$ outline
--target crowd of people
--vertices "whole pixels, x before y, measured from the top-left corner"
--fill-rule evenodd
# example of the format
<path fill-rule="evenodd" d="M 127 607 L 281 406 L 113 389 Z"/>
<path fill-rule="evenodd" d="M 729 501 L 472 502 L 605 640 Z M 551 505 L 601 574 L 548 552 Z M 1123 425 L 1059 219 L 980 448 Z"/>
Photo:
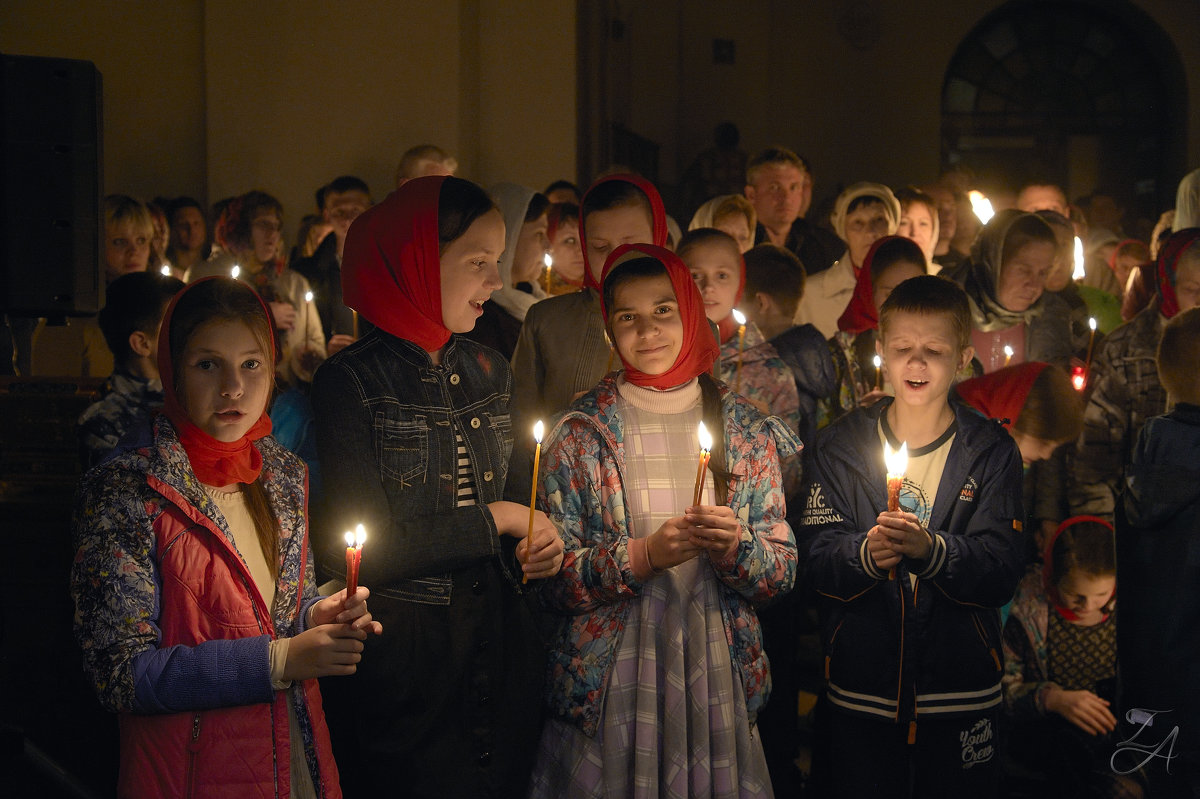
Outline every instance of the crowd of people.
<path fill-rule="evenodd" d="M 95 321 L 63 331 L 31 322 L 32 362 L 110 378 L 77 424 L 86 471 L 77 502 L 72 580 L 77 638 L 101 702 L 121 720 L 121 795 L 378 796 L 946 796 L 1184 796 L 1200 787 L 1200 691 L 1190 623 L 1196 621 L 1200 495 L 1200 170 L 1181 180 L 1178 201 L 1145 242 L 1126 232 L 1109 194 L 1069 203 L 1060 186 L 1031 184 L 988 219 L 970 214 L 963 186 L 948 178 L 920 188 L 860 181 L 839 191 L 826 216 L 812 211 L 811 165 L 783 146 L 741 160 L 741 192 L 691 192 L 685 230 L 647 179 L 616 167 L 581 190 L 565 179 L 539 190 L 505 182 L 486 189 L 460 177 L 449 153 L 427 144 L 405 153 L 388 196 L 377 203 L 364 180 L 342 175 L 322 187 L 288 251 L 280 201 L 259 189 L 205 207 L 188 196 L 148 204 L 121 194 L 104 199 L 106 306 Z"/>

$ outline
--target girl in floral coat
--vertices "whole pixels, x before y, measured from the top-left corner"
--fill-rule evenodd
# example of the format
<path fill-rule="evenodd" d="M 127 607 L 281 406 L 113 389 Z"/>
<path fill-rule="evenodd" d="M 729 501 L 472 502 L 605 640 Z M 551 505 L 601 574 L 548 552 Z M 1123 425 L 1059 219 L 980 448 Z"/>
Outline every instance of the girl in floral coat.
<path fill-rule="evenodd" d="M 770 784 L 754 720 L 769 695 L 770 679 L 755 607 L 791 589 L 796 572 L 796 544 L 786 520 L 779 460 L 800 448 L 794 434 L 775 417 L 768 417 L 709 376 L 718 351 L 705 318 L 702 299 L 686 267 L 672 252 L 648 244 L 622 245 L 610 257 L 604 270 L 602 305 L 606 327 L 625 368 L 576 401 L 547 438 L 538 500 L 563 536 L 566 552 L 561 573 L 542 587 L 543 599 L 563 617 L 551 646 L 547 703 L 552 717 L 543 734 L 532 790 L 533 796 L 770 796 Z M 698 464 L 697 427 L 702 420 L 715 437 L 700 501 L 693 498 Z"/>

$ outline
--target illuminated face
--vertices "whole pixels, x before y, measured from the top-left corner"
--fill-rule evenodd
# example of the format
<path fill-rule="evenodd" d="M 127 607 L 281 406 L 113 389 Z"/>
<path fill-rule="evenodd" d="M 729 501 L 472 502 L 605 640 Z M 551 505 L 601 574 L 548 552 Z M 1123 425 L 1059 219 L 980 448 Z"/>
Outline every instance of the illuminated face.
<path fill-rule="evenodd" d="M 1057 589 L 1062 603 L 1079 617 L 1075 623 L 1085 626 L 1089 626 L 1099 623 L 1103 618 L 1103 608 L 1111 598 L 1115 589 L 1116 579 L 1114 575 L 1088 575 L 1077 568 L 1072 570 L 1058 582 Z"/>
<path fill-rule="evenodd" d="M 1017 201 L 1018 210 L 1031 213 L 1041 210 L 1051 210 L 1069 218 L 1069 208 L 1064 194 L 1058 187 L 1050 185 L 1031 185 L 1025 187 L 1021 192 Z"/>
<path fill-rule="evenodd" d="M 753 183 L 746 186 L 744 193 L 754 206 L 758 219 L 766 228 L 777 229 L 788 227 L 805 212 L 811 201 L 811 179 L 807 171 L 788 163 L 776 163 L 761 166 L 756 170 Z"/>
<path fill-rule="evenodd" d="M 933 216 L 928 206 L 921 202 L 911 202 L 903 209 L 896 235 L 903 236 L 915 242 L 926 256 L 927 261 L 931 261 L 936 243 L 933 233 Z"/>
<path fill-rule="evenodd" d="M 237 441 L 245 435 L 264 412 L 274 377 L 263 344 L 246 322 L 231 320 L 216 320 L 199 326 L 192 334 L 183 353 L 179 375 L 179 398 L 190 420 L 199 428 L 217 440 L 227 443 Z"/>
<path fill-rule="evenodd" d="M 279 216 L 272 210 L 263 210 L 256 214 L 251 224 L 251 246 L 254 258 L 260 263 L 267 264 L 272 263 L 279 254 L 282 238 L 281 232 L 282 226 Z"/>
<path fill-rule="evenodd" d="M 494 209 L 475 220 L 463 235 L 448 244 L 440 257 L 440 273 L 443 325 L 453 333 L 466 333 L 473 329 L 477 320 L 483 313 L 483 303 L 489 299 L 492 293 L 503 286 L 499 274 L 498 261 L 505 244 L 505 227 L 501 213 Z"/>
<path fill-rule="evenodd" d="M 544 265 L 544 256 L 549 247 L 547 235 L 548 222 L 547 215 L 543 214 L 536 219 L 522 224 L 515 247 L 511 275 L 513 285 L 520 282 L 532 282 L 537 279 Z"/>
<path fill-rule="evenodd" d="M 1200 305 L 1200 254 L 1195 254 L 1180 259 L 1176 271 L 1175 291 L 1180 313 Z"/>
<path fill-rule="evenodd" d="M 555 230 L 554 240 L 550 245 L 550 251 L 553 261 L 553 269 L 565 279 L 577 283 L 582 282 L 584 271 L 584 263 L 582 249 L 579 237 L 579 226 L 576 220 L 561 222 Z"/>
<path fill-rule="evenodd" d="M 1045 290 L 1047 280 L 1053 267 L 1055 255 L 1055 245 L 1049 242 L 1036 241 L 1028 243 L 1021 247 L 1002 265 L 996 293 L 996 298 L 1000 305 L 1009 311 L 1018 312 L 1025 311 L 1037 301 Z"/>
<path fill-rule="evenodd" d="M 333 231 L 343 242 L 352 222 L 370 207 L 370 199 L 364 192 L 357 190 L 351 190 L 344 192 L 326 192 L 323 214 L 326 223 L 332 226 Z"/>
<path fill-rule="evenodd" d="M 947 314 L 925 314 L 905 312 L 896 312 L 890 315 L 888 323 L 876 345 L 877 353 L 881 356 L 885 373 L 895 390 L 896 400 L 910 406 L 931 406 L 936 403 L 944 403 L 956 373 L 966 366 L 975 353 L 972 346 L 959 350 L 953 326 Z"/>
<path fill-rule="evenodd" d="M 131 220 L 119 221 L 108 227 L 105 242 L 105 270 L 106 278 L 109 282 L 125 274 L 147 270 L 150 250 L 150 236 L 147 231 L 138 229 Z"/>
<path fill-rule="evenodd" d="M 174 216 L 172 231 L 177 249 L 184 251 L 195 251 L 202 247 L 206 239 L 207 231 L 205 220 L 200 210 L 194 207 L 188 206 L 179 209 Z"/>
<path fill-rule="evenodd" d="M 732 245 L 722 242 L 709 242 L 689 247 L 681 257 L 687 265 L 704 301 L 705 315 L 711 322 L 718 323 L 727 318 L 733 309 L 741 276 L 739 256 Z"/>
<path fill-rule="evenodd" d="M 851 261 L 856 268 L 861 266 L 872 244 L 880 238 L 887 235 L 889 231 L 889 221 L 886 210 L 882 202 L 872 202 L 861 206 L 846 215 L 844 233 Z"/>
<path fill-rule="evenodd" d="M 662 374 L 673 366 L 682 348 L 683 324 L 674 290 L 668 277 L 663 274 L 650 277 L 633 278 L 620 284 L 614 293 L 609 320 L 614 343 L 624 361 L 637 370 L 649 375 Z"/>
<path fill-rule="evenodd" d="M 749 222 L 746 216 L 740 213 L 731 213 L 714 220 L 714 227 L 728 234 L 738 243 L 739 251 L 743 254 L 753 247 L 754 239 L 754 231 L 750 229 Z"/>
<path fill-rule="evenodd" d="M 620 245 L 630 243 L 653 243 L 653 224 L 651 214 L 647 207 L 638 203 L 590 212 L 584 221 L 584 232 L 586 236 L 588 266 L 594 279 L 599 282 L 607 256 Z"/>
<path fill-rule="evenodd" d="M 899 261 L 884 269 L 873 282 L 873 297 L 875 308 L 879 309 L 895 287 L 905 280 L 914 277 L 926 274 L 925 266 L 906 261 Z"/>

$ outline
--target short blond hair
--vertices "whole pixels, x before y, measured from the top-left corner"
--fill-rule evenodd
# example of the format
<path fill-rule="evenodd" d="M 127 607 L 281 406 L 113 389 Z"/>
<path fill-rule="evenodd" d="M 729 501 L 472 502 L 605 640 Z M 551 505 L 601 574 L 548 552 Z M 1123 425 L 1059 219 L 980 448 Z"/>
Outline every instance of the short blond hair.
<path fill-rule="evenodd" d="M 1173 401 L 1200 405 L 1200 370 L 1196 369 L 1200 361 L 1200 307 L 1181 312 L 1167 322 L 1157 352 L 1157 369 L 1160 381 Z"/>
<path fill-rule="evenodd" d="M 112 194 L 104 197 L 104 218 L 106 230 L 111 230 L 115 225 L 129 221 L 150 240 L 154 237 L 154 222 L 148 207 L 140 200 L 127 195 Z"/>
<path fill-rule="evenodd" d="M 403 154 L 396 171 L 395 180 L 397 186 L 407 180 L 421 176 L 425 166 L 432 164 L 441 165 L 452 174 L 458 169 L 458 161 L 443 149 L 433 144 L 422 144 L 410 148 Z"/>

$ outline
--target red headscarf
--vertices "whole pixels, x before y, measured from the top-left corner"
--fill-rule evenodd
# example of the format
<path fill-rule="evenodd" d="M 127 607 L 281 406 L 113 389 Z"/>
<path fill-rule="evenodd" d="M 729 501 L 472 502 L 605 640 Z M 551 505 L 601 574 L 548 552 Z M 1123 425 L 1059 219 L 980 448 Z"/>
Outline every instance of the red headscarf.
<path fill-rule="evenodd" d="M 853 335 L 879 328 L 878 312 L 873 295 L 874 290 L 872 274 L 877 253 L 885 245 L 906 250 L 904 242 L 911 244 L 912 251 L 904 254 L 906 258 L 918 264 L 924 264 L 925 260 L 924 254 L 916 243 L 905 237 L 892 235 L 883 237 L 874 242 L 865 257 L 862 266 L 858 272 L 856 285 L 850 301 L 837 323 L 840 330 Z"/>
<path fill-rule="evenodd" d="M 658 375 L 647 375 L 630 366 L 621 355 L 627 381 L 639 386 L 666 389 L 680 385 L 703 373 L 710 371 L 719 354 L 719 350 L 704 312 L 703 300 L 687 267 L 676 254 L 662 247 L 646 244 L 626 244 L 618 247 L 607 258 L 602 275 L 602 283 L 622 260 L 631 260 L 639 255 L 650 257 L 664 266 L 678 302 L 683 328 L 683 342 L 676 360 L 666 372 Z M 606 328 L 610 328 L 608 312 L 601 293 L 601 308 Z"/>
<path fill-rule="evenodd" d="M 442 322 L 438 208 L 441 188 L 446 176 L 427 176 L 409 180 L 382 201 L 359 216 L 351 226 L 345 243 L 342 266 L 343 301 L 375 326 L 395 336 L 413 342 L 428 352 L 437 351 L 446 344 L 452 332 Z"/>
<path fill-rule="evenodd" d="M 984 376 L 970 379 L 958 384 L 957 391 L 961 399 L 990 418 L 1001 420 L 1005 429 L 1011 429 L 1017 421 L 1036 379 L 1049 364 L 1038 362 L 1027 362 L 1003 368 Z"/>
<path fill-rule="evenodd" d="M 272 425 L 265 406 L 260 417 L 243 437 L 234 442 L 222 442 L 209 435 L 194 424 L 179 400 L 175 384 L 174 366 L 171 357 L 171 330 L 174 311 L 183 296 L 202 284 L 216 280 L 230 282 L 252 292 L 263 308 L 270 337 L 267 357 L 270 362 L 267 367 L 273 374 L 275 353 L 274 324 L 268 308 L 258 293 L 229 277 L 215 276 L 196 281 L 178 292 L 169 304 L 162 321 L 158 339 L 157 362 L 164 393 L 163 412 L 175 427 L 196 476 L 203 484 L 220 487 L 236 483 L 252 483 L 258 478 L 262 467 L 262 456 L 252 442 L 271 434 Z"/>
<path fill-rule="evenodd" d="M 1077 524 L 1085 522 L 1097 523 L 1105 527 L 1111 532 L 1114 528 L 1111 523 L 1101 518 L 1087 515 L 1083 515 L 1070 518 L 1062 522 L 1048 542 L 1043 556 L 1043 588 L 1046 595 L 1060 615 L 1068 621 L 1074 621 L 1078 619 L 1078 615 L 1072 610 L 1064 606 L 1053 578 L 1053 548 L 1060 535 L 1068 528 Z M 1108 602 L 1112 601 L 1111 595 Z"/>
<path fill-rule="evenodd" d="M 587 206 L 587 199 L 591 192 L 602 184 L 614 181 L 619 181 L 631 184 L 641 191 L 649 201 L 652 218 L 652 244 L 658 247 L 664 247 L 668 237 L 665 209 L 661 197 L 653 184 L 640 176 L 629 174 L 615 174 L 597 180 L 587 189 L 580 203 L 580 240 L 584 261 L 584 286 L 600 292 L 600 286 L 592 275 L 588 261 L 588 252 L 584 216 Z"/>
<path fill-rule="evenodd" d="M 1163 245 L 1160 251 L 1158 261 L 1158 292 L 1160 299 L 1160 312 L 1168 319 L 1176 315 L 1179 310 L 1175 287 L 1177 266 L 1181 256 L 1188 247 L 1200 238 L 1200 228 L 1194 227 L 1176 231 Z"/>

